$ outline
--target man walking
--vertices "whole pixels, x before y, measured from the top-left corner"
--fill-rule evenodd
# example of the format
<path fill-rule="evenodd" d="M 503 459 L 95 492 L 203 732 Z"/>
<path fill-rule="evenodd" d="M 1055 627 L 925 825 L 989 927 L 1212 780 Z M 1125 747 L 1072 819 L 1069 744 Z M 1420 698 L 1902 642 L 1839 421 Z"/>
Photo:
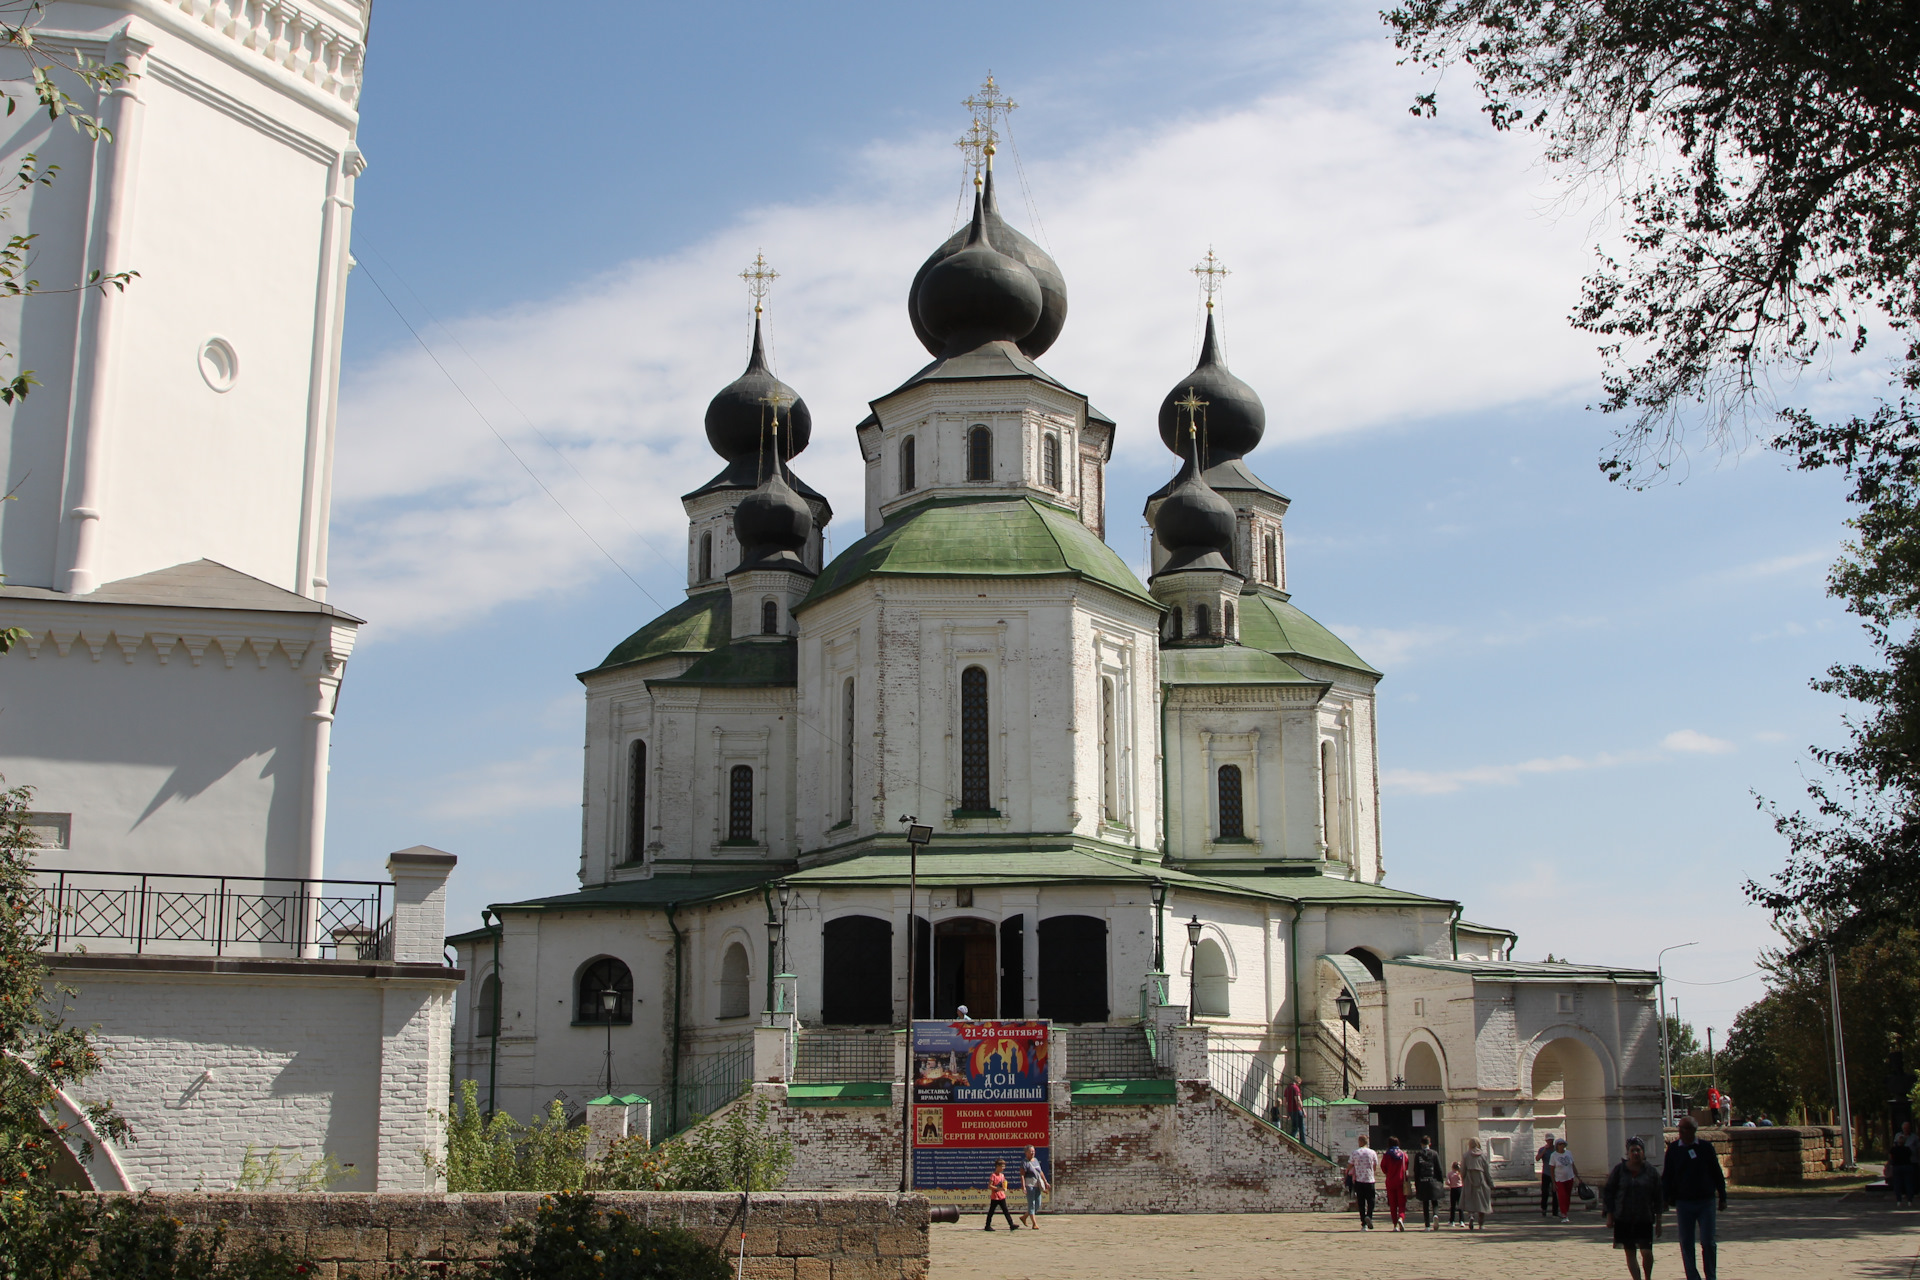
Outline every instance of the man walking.
<path fill-rule="evenodd" d="M 1429 1231 L 1439 1229 L 1435 1217 L 1437 1202 L 1446 1179 L 1446 1172 L 1439 1152 L 1433 1148 L 1431 1136 L 1423 1136 L 1420 1141 L 1420 1147 L 1414 1152 L 1412 1170 L 1417 1195 L 1423 1210 L 1423 1229 Z"/>
<path fill-rule="evenodd" d="M 1716 1211 L 1725 1211 L 1727 1203 L 1726 1180 L 1711 1143 L 1697 1138 L 1697 1127 L 1691 1116 L 1682 1116 L 1678 1123 L 1679 1139 L 1666 1149 L 1663 1171 L 1663 1192 L 1666 1203 L 1676 1210 L 1685 1280 L 1703 1280 L 1701 1267 L 1696 1264 L 1695 1248 L 1697 1239 L 1705 1280 L 1717 1280 Z"/>
<path fill-rule="evenodd" d="M 1301 1085 L 1298 1077 L 1292 1077 L 1282 1092 L 1288 1130 L 1297 1141 L 1304 1142 L 1304 1109 Z"/>
<path fill-rule="evenodd" d="M 1540 1178 L 1540 1210 L 1543 1217 L 1554 1217 L 1554 1195 L 1552 1165 L 1551 1161 L 1555 1150 L 1555 1141 L 1553 1135 L 1549 1133 L 1544 1136 L 1544 1142 L 1535 1154 L 1535 1161 L 1539 1164 Z"/>
<path fill-rule="evenodd" d="M 1357 1137 L 1357 1145 L 1349 1159 L 1348 1174 L 1352 1184 L 1363 1231 L 1372 1229 L 1377 1187 L 1376 1179 L 1381 1157 L 1369 1146 L 1369 1136 L 1363 1132 Z"/>

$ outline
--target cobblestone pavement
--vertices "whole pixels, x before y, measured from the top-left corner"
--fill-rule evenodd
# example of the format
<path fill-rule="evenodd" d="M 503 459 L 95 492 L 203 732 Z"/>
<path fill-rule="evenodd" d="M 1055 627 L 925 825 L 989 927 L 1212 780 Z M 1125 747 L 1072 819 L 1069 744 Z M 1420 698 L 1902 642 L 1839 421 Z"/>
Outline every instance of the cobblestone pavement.
<path fill-rule="evenodd" d="M 1486 1232 L 1422 1232 L 1416 1219 L 1403 1234 L 1386 1230 L 1383 1208 L 1376 1231 L 1362 1234 L 1347 1214 L 1222 1215 L 1064 1215 L 1042 1218 L 1043 1230 L 983 1234 L 977 1217 L 931 1228 L 931 1280 L 1096 1280 L 1198 1276 L 1213 1280 L 1264 1280 L 1269 1277 L 1375 1276 L 1385 1280 L 1603 1280 L 1628 1274 L 1597 1212 L 1578 1213 L 1567 1227 L 1518 1210 L 1493 1217 Z M 1736 1200 L 1719 1220 L 1719 1275 L 1727 1280 L 1826 1280 L 1830 1277 L 1920 1277 L 1920 1212 L 1854 1198 L 1804 1197 Z M 1656 1245 L 1654 1274 L 1662 1280 L 1678 1280 L 1683 1274 L 1672 1218 Z"/>

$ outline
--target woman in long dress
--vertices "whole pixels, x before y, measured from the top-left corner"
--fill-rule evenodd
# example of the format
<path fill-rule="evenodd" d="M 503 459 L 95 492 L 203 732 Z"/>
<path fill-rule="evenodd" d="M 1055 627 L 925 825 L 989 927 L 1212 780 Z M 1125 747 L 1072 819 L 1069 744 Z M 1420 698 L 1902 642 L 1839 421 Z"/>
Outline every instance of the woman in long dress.
<path fill-rule="evenodd" d="M 1492 1210 L 1493 1182 L 1490 1165 L 1478 1138 L 1469 1139 L 1460 1161 L 1464 1184 L 1461 1205 L 1467 1216 L 1469 1229 L 1484 1229 L 1486 1217 Z"/>

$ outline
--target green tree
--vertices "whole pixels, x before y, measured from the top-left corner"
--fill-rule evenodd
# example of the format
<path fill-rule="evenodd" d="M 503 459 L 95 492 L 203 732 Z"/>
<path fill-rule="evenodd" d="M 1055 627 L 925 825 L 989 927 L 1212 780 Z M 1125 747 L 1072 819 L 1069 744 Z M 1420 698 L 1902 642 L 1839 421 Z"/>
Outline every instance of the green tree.
<path fill-rule="evenodd" d="M 555 1098 L 545 1115 L 524 1126 L 502 1110 L 485 1116 L 477 1101 L 477 1081 L 461 1081 L 459 1100 L 448 1115 L 441 1117 L 447 1124 L 446 1158 L 432 1166 L 446 1179 L 449 1192 L 556 1191 L 581 1187 L 586 1177 L 585 1146 L 588 1134 L 584 1127 L 571 1127 L 564 1105 Z"/>

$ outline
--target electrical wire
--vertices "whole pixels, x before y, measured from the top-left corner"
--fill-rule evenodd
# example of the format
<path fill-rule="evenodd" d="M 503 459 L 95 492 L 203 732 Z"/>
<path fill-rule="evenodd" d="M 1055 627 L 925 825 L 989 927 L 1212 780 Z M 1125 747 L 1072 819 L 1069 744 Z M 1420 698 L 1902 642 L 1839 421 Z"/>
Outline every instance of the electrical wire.
<path fill-rule="evenodd" d="M 1709 982 L 1692 982 L 1668 976 L 1667 981 L 1690 986 L 1710 986 L 1727 985 L 1748 979 L 1764 972 L 1763 970 L 1758 969 L 1735 978 Z"/>

